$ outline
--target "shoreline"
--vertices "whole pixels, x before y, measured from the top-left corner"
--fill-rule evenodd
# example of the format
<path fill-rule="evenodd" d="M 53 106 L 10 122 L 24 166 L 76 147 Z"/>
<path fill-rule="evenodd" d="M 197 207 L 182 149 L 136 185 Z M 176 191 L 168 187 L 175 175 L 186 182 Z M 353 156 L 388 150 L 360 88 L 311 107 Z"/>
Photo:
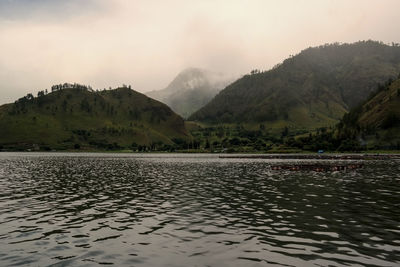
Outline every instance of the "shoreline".
<path fill-rule="evenodd" d="M 2 150 L 0 153 L 18 153 L 25 154 L 40 153 L 53 154 L 58 153 L 67 154 L 71 153 L 82 154 L 86 153 L 101 154 L 136 154 L 140 155 L 147 154 L 191 154 L 195 155 L 196 154 L 200 155 L 209 154 L 218 155 L 218 158 L 225 159 L 303 159 L 326 160 L 377 160 L 396 159 L 400 159 L 400 151 L 396 151 L 362 152 L 326 152 L 323 154 L 319 154 L 314 152 L 294 153 L 270 153 L 248 152 L 224 153 L 205 151 L 198 152 L 190 151 L 177 151 L 173 152 L 159 151 L 139 152 L 126 150 L 114 151 L 84 150 L 69 150 L 47 151 L 6 151 Z"/>
<path fill-rule="evenodd" d="M 219 156 L 219 158 L 232 159 L 303 159 L 324 160 L 379 160 L 396 159 L 400 159 L 400 154 L 351 154 L 341 153 L 339 154 L 274 154 L 252 155 L 227 155 Z"/>

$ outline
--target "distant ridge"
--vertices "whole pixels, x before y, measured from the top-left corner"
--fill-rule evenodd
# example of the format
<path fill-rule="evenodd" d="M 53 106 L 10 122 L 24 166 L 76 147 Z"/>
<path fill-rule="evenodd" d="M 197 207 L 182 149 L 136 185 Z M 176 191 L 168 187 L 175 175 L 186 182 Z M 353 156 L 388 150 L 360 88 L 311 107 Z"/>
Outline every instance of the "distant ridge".
<path fill-rule="evenodd" d="M 364 100 L 373 91 L 377 84 L 383 82 L 399 73 L 400 69 L 400 46 L 396 44 L 391 46 L 375 41 L 361 41 L 353 44 L 332 44 L 306 49 L 266 72 L 254 71 L 229 85 L 205 106 L 189 117 L 190 120 L 212 123 L 265 123 L 266 125 L 280 127 L 289 126 L 309 129 L 336 124 L 344 113 Z"/>

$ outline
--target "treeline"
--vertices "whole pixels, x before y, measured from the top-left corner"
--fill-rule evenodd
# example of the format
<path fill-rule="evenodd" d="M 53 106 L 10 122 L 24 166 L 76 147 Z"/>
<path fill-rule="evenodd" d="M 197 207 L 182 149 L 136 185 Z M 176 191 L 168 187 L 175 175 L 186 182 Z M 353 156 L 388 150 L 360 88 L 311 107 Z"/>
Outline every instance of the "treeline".
<path fill-rule="evenodd" d="M 45 98 L 46 95 L 51 95 L 47 89 L 38 92 L 36 97 L 31 93 L 29 93 L 25 96 L 15 101 L 11 110 L 8 111 L 9 115 L 24 114 L 28 112 L 27 108 L 36 106 L 41 109 L 44 105 L 45 110 L 54 115 L 58 111 L 73 113 L 74 109 L 76 111 L 80 110 L 89 113 L 93 113 L 97 105 L 99 111 L 103 111 L 108 115 L 116 115 L 117 113 L 118 107 L 105 102 L 99 95 L 85 96 L 78 104 L 71 94 L 66 94 L 66 97 L 59 95 L 54 95 L 52 97 L 61 98 L 61 102 L 59 102 L 53 98 Z M 76 83 L 65 83 L 63 84 L 58 84 L 51 86 L 51 93 L 59 92 L 64 90 L 73 89 L 85 91 L 93 93 L 100 92 L 98 89 L 93 90 L 90 85 L 84 85 Z M 140 119 L 140 112 L 134 109 L 134 110 L 129 109 L 129 116 L 135 119 Z M 111 93 L 113 97 L 119 98 L 121 96 L 113 90 Z M 131 86 L 124 85 L 120 88 L 131 88 Z M 103 92 L 107 91 L 104 87 Z"/>
<path fill-rule="evenodd" d="M 247 152 L 254 151 L 265 152 L 273 150 L 280 146 L 284 145 L 289 133 L 287 126 L 278 133 L 272 133 L 270 129 L 266 129 L 265 124 L 260 124 L 257 129 L 250 130 L 245 128 L 243 125 L 238 124 L 233 126 L 219 126 L 202 128 L 191 132 L 191 133 L 194 138 L 193 145 L 189 142 L 185 145 L 190 149 L 197 149 L 216 152 Z M 293 134 L 298 134 L 305 133 L 300 130 L 292 133 Z"/>
<path fill-rule="evenodd" d="M 76 83 L 70 84 L 72 83 L 65 83 L 63 84 L 59 84 L 51 86 L 51 92 L 54 92 L 59 91 L 65 89 L 75 89 L 86 90 L 91 92 L 95 92 L 94 91 L 90 85 L 83 85 Z M 34 95 L 32 93 L 28 93 L 27 95 L 15 101 L 15 104 L 21 103 L 25 103 L 27 102 L 35 99 Z M 44 89 L 46 90 L 39 90 L 37 94 L 37 98 L 43 97 L 49 93 L 48 89 Z"/>
<path fill-rule="evenodd" d="M 85 90 L 91 92 L 98 92 L 101 90 L 97 89 L 95 90 L 89 85 L 85 85 L 77 83 L 62 83 L 64 84 L 59 83 L 61 84 L 52 85 L 50 91 L 47 89 L 38 91 L 37 95 L 37 99 L 46 95 L 50 92 L 54 92 L 63 90 L 68 89 L 74 89 Z M 27 95 L 15 101 L 15 103 L 27 102 L 28 101 L 35 99 L 34 95 L 32 93 L 28 93 Z M 131 85 L 122 84 L 121 88 L 127 88 L 131 89 Z M 102 91 L 106 91 L 108 89 L 104 88 Z M 111 86 L 110 88 L 109 86 L 109 90 L 112 90 Z"/>
<path fill-rule="evenodd" d="M 65 89 L 76 89 L 87 90 L 92 92 L 94 91 L 90 85 L 86 86 L 87 85 L 83 85 L 76 83 L 73 84 L 69 83 L 63 83 L 65 84 L 53 85 L 51 88 L 51 92 L 57 91 Z"/>

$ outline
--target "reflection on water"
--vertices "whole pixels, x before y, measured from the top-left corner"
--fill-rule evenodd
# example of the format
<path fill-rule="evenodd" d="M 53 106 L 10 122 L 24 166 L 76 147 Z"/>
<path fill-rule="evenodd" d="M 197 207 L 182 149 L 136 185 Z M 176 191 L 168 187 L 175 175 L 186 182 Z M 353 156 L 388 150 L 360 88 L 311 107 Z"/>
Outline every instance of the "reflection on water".
<path fill-rule="evenodd" d="M 25 264 L 35 266 L 57 265 L 86 266 L 105 264 L 136 266 L 342 266 L 400 266 L 400 161 L 364 161 L 363 169 L 333 173 L 274 171 L 270 167 L 274 160 L 252 159 L 220 159 L 214 155 L 149 154 L 145 155 L 93 154 L 30 154 L 2 153 L 0 159 L 0 266 Z"/>

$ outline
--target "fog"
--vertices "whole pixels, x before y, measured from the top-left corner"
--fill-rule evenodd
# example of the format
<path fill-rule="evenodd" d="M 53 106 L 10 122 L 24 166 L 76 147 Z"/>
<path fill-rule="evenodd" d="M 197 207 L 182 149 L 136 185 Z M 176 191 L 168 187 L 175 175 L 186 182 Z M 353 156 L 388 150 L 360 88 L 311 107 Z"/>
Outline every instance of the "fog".
<path fill-rule="evenodd" d="M 25 94 L 48 88 L 57 83 L 72 82 L 87 84 L 99 89 L 129 84 L 136 90 L 142 92 L 164 88 L 182 70 L 188 67 L 197 67 L 233 75 L 245 74 L 254 69 L 267 70 L 290 55 L 296 54 L 306 47 L 334 42 L 351 42 L 370 39 L 382 41 L 386 43 L 400 42 L 400 1 L 396 0 L 335 0 L 283 0 L 277 1 L 255 0 L 239 1 L 229 0 L 211 1 L 179 0 L 173 1 L 95 0 L 82 1 L 74 0 L 1 0 L 0 5 L 0 103 L 12 102 Z"/>

